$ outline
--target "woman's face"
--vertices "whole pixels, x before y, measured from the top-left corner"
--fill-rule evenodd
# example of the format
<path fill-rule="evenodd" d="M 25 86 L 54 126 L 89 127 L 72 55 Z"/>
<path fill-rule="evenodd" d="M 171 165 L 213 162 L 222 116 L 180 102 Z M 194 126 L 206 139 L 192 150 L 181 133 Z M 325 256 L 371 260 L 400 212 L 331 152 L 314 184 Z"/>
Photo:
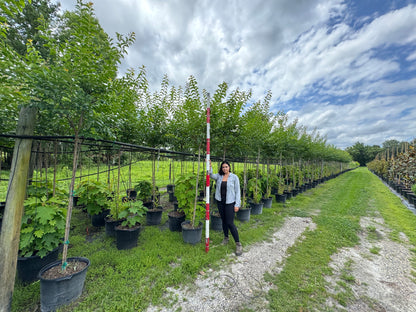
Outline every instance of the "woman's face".
<path fill-rule="evenodd" d="M 224 174 L 225 174 L 229 173 L 230 167 L 229 168 L 228 164 L 224 163 L 223 165 L 222 163 L 222 170 Z"/>

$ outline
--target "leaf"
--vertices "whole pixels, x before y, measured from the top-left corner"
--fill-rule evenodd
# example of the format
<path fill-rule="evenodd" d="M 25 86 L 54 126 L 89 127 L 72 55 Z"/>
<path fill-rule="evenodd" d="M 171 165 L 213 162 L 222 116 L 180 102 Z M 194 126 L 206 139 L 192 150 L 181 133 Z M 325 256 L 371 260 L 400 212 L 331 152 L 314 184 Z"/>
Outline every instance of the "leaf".
<path fill-rule="evenodd" d="M 39 206 L 37 209 L 37 216 L 41 224 L 46 224 L 52 219 L 55 214 L 54 207 L 52 206 L 46 205 L 48 206 Z"/>

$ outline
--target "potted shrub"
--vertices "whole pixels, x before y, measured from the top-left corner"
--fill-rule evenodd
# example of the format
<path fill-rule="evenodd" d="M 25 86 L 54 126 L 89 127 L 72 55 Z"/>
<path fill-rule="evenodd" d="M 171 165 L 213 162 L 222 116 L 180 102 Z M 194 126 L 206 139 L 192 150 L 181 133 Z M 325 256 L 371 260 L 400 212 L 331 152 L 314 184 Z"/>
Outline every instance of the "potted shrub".
<path fill-rule="evenodd" d="M 175 192 L 178 202 L 178 206 L 185 214 L 185 221 L 181 224 L 184 242 L 195 244 L 201 241 L 202 234 L 202 223 L 200 220 L 204 218 L 205 208 L 203 202 L 198 201 L 199 194 L 197 182 L 198 178 L 196 175 L 180 176 L 176 182 Z"/>
<path fill-rule="evenodd" d="M 152 208 L 153 204 L 152 197 L 152 183 L 146 180 L 140 180 L 134 187 L 134 189 L 137 193 L 136 198 L 141 201 L 142 201 L 145 206 L 149 208 Z"/>
<path fill-rule="evenodd" d="M 272 203 L 271 190 L 271 186 L 270 181 L 269 174 L 267 174 L 261 178 L 262 195 L 262 199 L 263 207 L 266 208 L 271 208 Z"/>
<path fill-rule="evenodd" d="M 105 231 L 107 235 L 111 237 L 115 237 L 115 227 L 121 224 L 121 222 L 125 220 L 121 218 L 120 220 L 119 215 L 122 210 L 126 208 L 125 202 L 129 201 L 134 200 L 127 197 L 121 197 L 120 195 L 116 195 L 113 200 L 110 201 L 110 211 L 106 217 L 105 218 Z"/>
<path fill-rule="evenodd" d="M 136 199 L 136 200 L 125 201 L 123 204 L 123 210 L 119 213 L 118 218 L 123 220 L 121 224 L 115 227 L 117 248 L 118 250 L 130 249 L 137 246 L 139 236 L 141 228 L 141 222 L 142 217 L 146 214 L 147 208 L 143 204 L 141 200 Z"/>
<path fill-rule="evenodd" d="M 250 220 L 251 208 L 251 207 L 247 205 L 247 200 L 245 196 L 244 195 L 241 199 L 241 206 L 239 210 L 237 211 L 236 216 L 239 221 L 246 222 Z"/>
<path fill-rule="evenodd" d="M 244 164 L 244 168 L 243 172 L 239 175 L 239 178 L 242 183 L 239 184 L 242 186 L 241 206 L 239 210 L 236 214 L 236 216 L 238 220 L 243 222 L 248 221 L 250 220 L 251 208 L 247 203 L 247 165 L 245 160 Z"/>
<path fill-rule="evenodd" d="M 95 226 L 104 226 L 105 222 L 104 218 L 110 213 L 110 199 L 112 199 L 112 193 L 107 185 L 99 181 L 86 180 L 80 183 L 77 189 L 77 193 L 79 197 L 78 204 L 85 205 L 85 208 L 91 217 L 92 225 Z"/>
<path fill-rule="evenodd" d="M 261 184 L 260 180 L 256 178 L 251 178 L 248 182 L 248 193 L 250 197 L 251 201 L 251 214 L 261 214 L 262 212 L 263 204 L 261 201 L 262 197 Z"/>
<path fill-rule="evenodd" d="M 210 224 L 210 228 L 215 231 L 222 231 L 222 219 L 218 209 L 214 209 L 210 214 L 210 218 L 211 220 Z"/>
<path fill-rule="evenodd" d="M 66 217 L 65 202 L 55 197 L 48 198 L 44 196 L 40 198 L 36 197 L 29 197 L 25 202 L 25 211 L 22 220 L 19 249 L 19 254 L 17 264 L 17 277 L 23 282 L 32 282 L 37 280 L 39 271 L 43 266 L 53 261 L 57 260 L 59 252 L 59 245 L 62 243 L 65 231 Z"/>
<path fill-rule="evenodd" d="M 152 202 L 153 205 L 147 210 L 146 215 L 146 224 L 149 225 L 157 225 L 161 223 L 162 214 L 163 212 L 163 208 L 159 203 L 159 197 L 156 197 Z"/>

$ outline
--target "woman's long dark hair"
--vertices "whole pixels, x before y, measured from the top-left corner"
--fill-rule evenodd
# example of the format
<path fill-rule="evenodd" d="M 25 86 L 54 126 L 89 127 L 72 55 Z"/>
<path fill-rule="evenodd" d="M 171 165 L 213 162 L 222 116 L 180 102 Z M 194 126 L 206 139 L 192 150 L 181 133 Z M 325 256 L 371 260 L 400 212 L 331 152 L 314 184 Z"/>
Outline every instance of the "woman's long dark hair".
<path fill-rule="evenodd" d="M 229 162 L 227 161 L 223 161 L 220 166 L 219 170 L 219 174 L 222 175 L 224 175 L 224 172 L 222 170 L 222 166 L 223 164 L 227 164 L 228 165 L 230 169 L 229 171 L 231 174 L 231 166 Z"/>

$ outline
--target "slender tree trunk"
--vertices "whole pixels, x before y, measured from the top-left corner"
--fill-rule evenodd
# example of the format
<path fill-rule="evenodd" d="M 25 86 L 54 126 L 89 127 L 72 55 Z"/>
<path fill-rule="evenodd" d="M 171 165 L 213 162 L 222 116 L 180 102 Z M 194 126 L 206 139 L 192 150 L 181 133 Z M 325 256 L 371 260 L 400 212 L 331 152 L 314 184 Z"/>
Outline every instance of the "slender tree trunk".
<path fill-rule="evenodd" d="M 198 154 L 198 164 L 197 169 L 196 184 L 195 189 L 196 187 L 196 192 L 194 206 L 192 221 L 192 226 L 195 226 L 196 210 L 198 195 L 199 195 L 198 188 L 199 179 L 200 165 L 200 153 L 201 149 L 199 147 Z"/>
<path fill-rule="evenodd" d="M 0 312 L 10 311 L 15 278 L 17 259 L 19 247 L 21 222 L 24 210 L 23 206 L 26 193 L 26 189 L 32 145 L 32 139 L 22 139 L 16 138 L 9 181 L 6 197 L 6 203 L 0 238 Z M 36 122 L 36 108 L 30 107 L 23 107 L 20 111 L 16 135 L 33 135 Z"/>
<path fill-rule="evenodd" d="M 78 156 L 79 136 L 76 132 L 74 140 L 73 163 L 72 175 L 71 180 L 69 192 L 69 197 L 67 213 L 66 222 L 65 234 L 63 251 L 62 262 L 62 269 L 65 270 L 66 266 L 67 253 L 68 249 L 69 239 L 70 224 L 71 220 L 73 204 L 74 190 L 75 181 L 78 161 Z"/>

